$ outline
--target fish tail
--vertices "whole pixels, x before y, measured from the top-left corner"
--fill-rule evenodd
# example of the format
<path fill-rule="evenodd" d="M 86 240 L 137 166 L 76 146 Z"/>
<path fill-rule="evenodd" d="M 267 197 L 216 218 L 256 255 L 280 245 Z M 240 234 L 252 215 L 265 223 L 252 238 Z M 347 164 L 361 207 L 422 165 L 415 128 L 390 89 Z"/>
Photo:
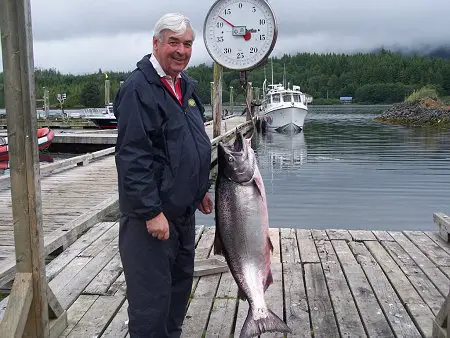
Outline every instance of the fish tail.
<path fill-rule="evenodd" d="M 240 338 L 244 338 L 257 336 L 265 332 L 275 332 L 292 333 L 291 329 L 287 325 L 286 323 L 281 320 L 278 316 L 269 309 L 268 310 L 268 316 L 254 321 L 251 307 L 248 312 L 247 316 L 240 333 Z"/>

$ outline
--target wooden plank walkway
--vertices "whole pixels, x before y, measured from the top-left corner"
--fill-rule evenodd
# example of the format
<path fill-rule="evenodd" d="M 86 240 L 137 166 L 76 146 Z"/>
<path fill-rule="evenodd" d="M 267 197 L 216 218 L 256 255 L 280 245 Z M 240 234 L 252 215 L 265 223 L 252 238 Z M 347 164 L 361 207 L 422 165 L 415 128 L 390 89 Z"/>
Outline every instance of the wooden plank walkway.
<path fill-rule="evenodd" d="M 274 247 L 272 266 L 274 281 L 266 293 L 266 300 L 272 310 L 287 322 L 293 331 L 292 337 L 431 337 L 432 322 L 449 292 L 450 282 L 450 244 L 443 241 L 435 232 L 404 232 L 289 229 L 270 228 L 270 234 Z M 68 309 L 68 326 L 61 337 L 127 337 L 127 303 L 125 295 L 126 288 L 118 250 L 118 224 L 113 222 L 97 223 L 90 230 L 47 265 L 47 274 L 52 288 L 62 305 Z M 196 277 L 192 287 L 192 294 L 186 315 L 182 337 L 238 337 L 248 309 L 247 302 L 237 300 L 237 287 L 229 272 L 218 274 Z M 215 229 L 198 226 L 196 230 L 196 260 L 211 257 Z M 6 304 L 6 300 L 0 303 L 0 318 Z M 283 337 L 279 334 L 265 334 L 261 337 Z"/>
<path fill-rule="evenodd" d="M 117 174 L 115 166 L 114 156 L 109 155 L 83 166 L 72 166 L 66 170 L 59 168 L 60 171 L 41 178 L 41 192 L 44 238 L 45 251 L 47 255 L 59 248 L 67 246 L 83 232 L 107 214 L 118 210 L 117 198 Z M 11 192 L 8 186 L 0 191 L 0 287 L 14 278 L 15 265 L 15 255 Z M 222 121 L 223 132 L 231 130 L 245 122 L 245 116 L 238 116 Z M 212 138 L 212 123 L 206 123 L 206 131 Z M 2 177 L 0 181 L 6 181 L 7 177 Z M 58 165 L 55 163 L 50 166 Z"/>

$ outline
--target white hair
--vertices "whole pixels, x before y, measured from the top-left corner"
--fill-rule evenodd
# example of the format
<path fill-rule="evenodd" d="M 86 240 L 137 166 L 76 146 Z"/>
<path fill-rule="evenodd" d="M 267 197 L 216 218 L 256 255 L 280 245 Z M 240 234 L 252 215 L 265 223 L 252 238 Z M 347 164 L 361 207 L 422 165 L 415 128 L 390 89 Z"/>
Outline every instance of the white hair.
<path fill-rule="evenodd" d="M 167 13 L 160 18 L 156 23 L 154 29 L 154 35 L 159 41 L 163 40 L 164 31 L 169 30 L 181 34 L 185 32 L 189 27 L 193 33 L 193 41 L 195 38 L 195 34 L 190 21 L 189 18 L 182 14 L 178 13 Z"/>

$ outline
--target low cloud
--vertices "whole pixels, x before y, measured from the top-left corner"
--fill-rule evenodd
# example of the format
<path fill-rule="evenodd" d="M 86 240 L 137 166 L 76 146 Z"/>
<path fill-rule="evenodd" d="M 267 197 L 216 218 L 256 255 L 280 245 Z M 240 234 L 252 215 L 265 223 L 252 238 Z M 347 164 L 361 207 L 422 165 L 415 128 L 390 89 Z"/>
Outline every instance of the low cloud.
<path fill-rule="evenodd" d="M 99 68 L 106 70 L 126 71 L 134 68 L 137 61 L 145 54 L 151 52 L 151 38 L 154 24 L 161 15 L 167 12 L 181 12 L 190 17 L 197 34 L 191 65 L 195 65 L 203 62 L 212 63 L 203 43 L 202 32 L 204 18 L 213 1 L 188 2 L 184 0 L 173 0 L 169 3 L 152 0 L 115 0 L 103 1 L 81 0 L 73 1 L 41 0 L 31 0 L 32 7 L 35 67 L 54 68 L 64 73 L 81 73 L 96 72 Z M 348 53 L 356 51 L 370 51 L 381 47 L 407 50 L 450 45 L 450 39 L 448 33 L 448 15 L 450 11 L 450 0 L 395 0 L 380 0 L 373 2 L 350 0 L 341 1 L 327 0 L 309 3 L 296 0 L 274 0 L 270 2 L 278 18 L 279 32 L 278 41 L 271 55 L 280 56 L 285 53 L 294 54 L 301 52 L 325 52 Z"/>

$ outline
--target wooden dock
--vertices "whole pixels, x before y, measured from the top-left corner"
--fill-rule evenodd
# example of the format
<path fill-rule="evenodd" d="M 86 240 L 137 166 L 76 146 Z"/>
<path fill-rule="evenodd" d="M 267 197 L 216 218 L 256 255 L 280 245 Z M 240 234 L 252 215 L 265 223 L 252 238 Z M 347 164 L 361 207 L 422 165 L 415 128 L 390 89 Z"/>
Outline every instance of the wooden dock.
<path fill-rule="evenodd" d="M 54 163 L 41 165 L 41 193 L 45 254 L 48 255 L 58 249 L 63 249 L 81 234 L 98 221 L 118 213 L 117 176 L 114 157 L 114 147 L 91 154 L 88 154 Z M 15 268 L 14 230 L 13 225 L 11 192 L 9 188 L 9 176 L 2 176 L 0 180 L 0 286 L 13 280 Z M 220 137 L 230 138 L 235 128 L 246 128 L 245 117 L 238 116 L 226 121 L 230 128 L 226 134 L 224 124 L 222 125 L 224 134 Z M 212 124 L 206 124 L 207 133 L 212 137 Z M 218 139 L 212 141 L 214 146 Z"/>
<path fill-rule="evenodd" d="M 274 281 L 266 293 L 266 300 L 271 309 L 287 322 L 293 331 L 293 337 L 430 337 L 433 321 L 449 291 L 450 283 L 450 244 L 443 241 L 435 232 L 398 232 L 374 231 L 317 230 L 282 228 L 270 228 L 270 235 L 275 248 L 272 257 L 272 269 Z M 96 225 L 47 265 L 49 284 L 64 308 L 68 308 L 68 326 L 61 337 L 127 337 L 127 303 L 125 295 L 126 288 L 118 250 L 118 222 L 103 222 Z M 230 273 L 225 272 L 195 278 L 184 325 L 182 337 L 238 337 L 248 309 L 247 302 L 237 300 L 237 287 Z M 215 229 L 198 226 L 196 233 L 196 261 L 211 257 Z M 283 337 L 279 334 L 265 334 L 261 337 Z M 5 300 L 0 306 L 0 318 L 5 306 Z"/>

